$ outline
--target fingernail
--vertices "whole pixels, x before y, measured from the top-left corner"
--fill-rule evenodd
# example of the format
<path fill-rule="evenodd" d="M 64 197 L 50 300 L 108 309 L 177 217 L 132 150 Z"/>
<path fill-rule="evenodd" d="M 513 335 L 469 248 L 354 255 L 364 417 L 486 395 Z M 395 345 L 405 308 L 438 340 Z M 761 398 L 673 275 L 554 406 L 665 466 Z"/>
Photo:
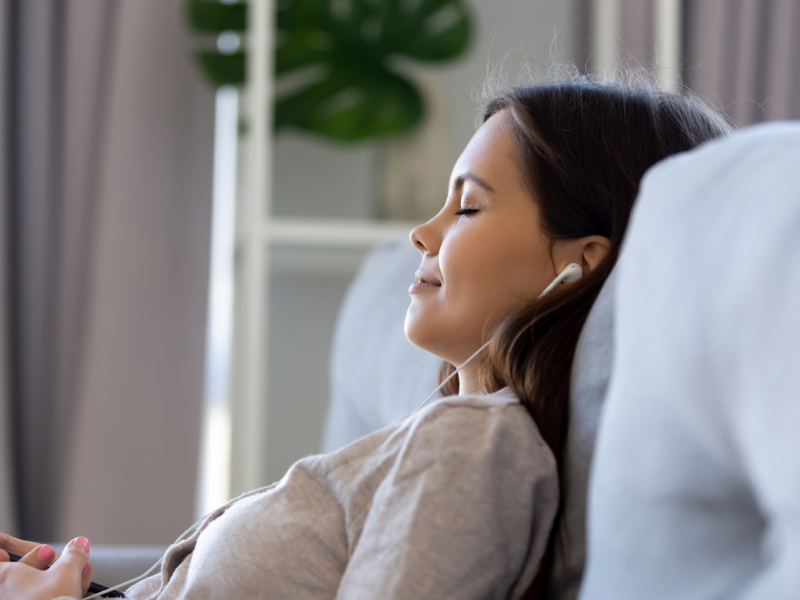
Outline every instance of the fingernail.
<path fill-rule="evenodd" d="M 91 563 L 87 563 L 83 569 L 82 571 L 82 575 L 86 575 L 90 570 L 92 567 Z"/>
<path fill-rule="evenodd" d="M 0 562 L 7 562 L 11 559 L 6 555 L 4 554 L 0 554 Z"/>
<path fill-rule="evenodd" d="M 43 545 L 39 550 L 37 554 L 39 559 L 45 562 L 50 561 L 54 557 L 55 553 L 54 549 L 48 545 Z"/>
<path fill-rule="evenodd" d="M 81 536 L 76 538 L 72 542 L 73 544 L 81 548 L 88 553 L 90 549 L 90 545 L 89 540 L 85 537 Z"/>

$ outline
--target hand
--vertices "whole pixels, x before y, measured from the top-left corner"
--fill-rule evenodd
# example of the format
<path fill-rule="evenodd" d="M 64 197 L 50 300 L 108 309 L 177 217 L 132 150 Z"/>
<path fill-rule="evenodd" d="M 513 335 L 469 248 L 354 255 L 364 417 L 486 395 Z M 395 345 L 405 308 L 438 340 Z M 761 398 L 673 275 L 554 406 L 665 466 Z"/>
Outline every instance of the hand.
<path fill-rule="evenodd" d="M 60 557 L 53 563 L 55 552 L 48 546 L 35 546 L 17 563 L 10 563 L 6 550 L 0 550 L 0 600 L 22 599 L 31 600 L 49 600 L 61 596 L 69 596 L 82 599 L 90 585 L 92 568 L 89 562 L 89 541 L 85 538 L 79 537 L 69 543 Z M 48 570 L 39 570 L 47 568 L 49 562 L 53 564 Z"/>
<path fill-rule="evenodd" d="M 0 550 L 5 550 L 6 552 L 15 554 L 21 556 L 26 556 L 31 553 L 42 547 L 39 543 L 33 542 L 18 539 L 3 533 L 0 533 Z M 54 558 L 51 562 L 58 559 L 61 553 L 56 552 Z"/>

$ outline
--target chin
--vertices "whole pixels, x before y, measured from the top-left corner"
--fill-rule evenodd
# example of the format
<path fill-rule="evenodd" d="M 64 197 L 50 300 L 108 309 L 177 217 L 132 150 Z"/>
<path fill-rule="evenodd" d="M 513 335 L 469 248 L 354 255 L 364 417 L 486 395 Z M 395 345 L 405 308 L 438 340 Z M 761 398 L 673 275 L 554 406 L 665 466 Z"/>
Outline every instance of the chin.
<path fill-rule="evenodd" d="M 411 344 L 435 355 L 440 355 L 435 351 L 436 343 L 440 338 L 437 334 L 436 328 L 431 326 L 423 316 L 414 311 L 413 303 L 409 308 L 406 315 L 404 323 L 404 330 L 406 337 Z"/>
<path fill-rule="evenodd" d="M 424 340 L 420 339 L 420 327 L 418 327 L 417 319 L 416 319 L 410 314 L 411 310 L 410 308 L 406 315 L 404 323 L 404 333 L 409 342 L 414 345 L 423 349 L 426 349 L 424 345 Z"/>

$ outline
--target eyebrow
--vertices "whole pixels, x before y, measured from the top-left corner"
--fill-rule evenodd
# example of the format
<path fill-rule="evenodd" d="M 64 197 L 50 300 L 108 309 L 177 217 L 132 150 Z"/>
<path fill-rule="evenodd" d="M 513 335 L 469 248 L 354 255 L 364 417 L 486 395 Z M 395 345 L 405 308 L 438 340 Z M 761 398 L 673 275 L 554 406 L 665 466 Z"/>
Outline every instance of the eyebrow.
<path fill-rule="evenodd" d="M 496 192 L 486 181 L 470 172 L 466 172 L 456 177 L 454 184 L 454 190 L 460 190 L 463 186 L 464 182 L 468 180 L 473 182 L 487 190 L 491 192 Z"/>

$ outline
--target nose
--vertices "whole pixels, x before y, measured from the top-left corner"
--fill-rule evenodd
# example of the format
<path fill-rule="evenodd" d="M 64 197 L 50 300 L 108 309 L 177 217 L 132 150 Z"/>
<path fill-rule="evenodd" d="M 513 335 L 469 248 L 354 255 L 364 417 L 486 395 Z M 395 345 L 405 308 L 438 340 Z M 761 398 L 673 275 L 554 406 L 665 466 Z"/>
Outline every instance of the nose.
<path fill-rule="evenodd" d="M 436 250 L 435 235 L 433 231 L 433 218 L 431 220 L 416 227 L 410 232 L 410 242 L 414 247 L 424 254 L 435 254 Z"/>
<path fill-rule="evenodd" d="M 421 226 L 417 226 L 412 229 L 409 236 L 411 244 L 417 249 L 424 253 L 426 249 L 421 239 L 420 234 L 420 230 Z"/>

